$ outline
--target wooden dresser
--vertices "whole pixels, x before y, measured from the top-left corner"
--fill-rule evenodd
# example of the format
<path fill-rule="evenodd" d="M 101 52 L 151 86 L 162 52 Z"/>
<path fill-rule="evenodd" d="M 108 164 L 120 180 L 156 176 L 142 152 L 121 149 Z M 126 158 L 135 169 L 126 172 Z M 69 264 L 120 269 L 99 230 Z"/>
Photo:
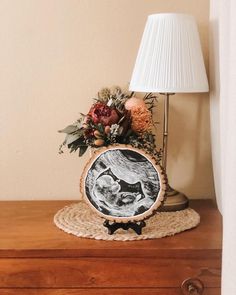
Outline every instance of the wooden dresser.
<path fill-rule="evenodd" d="M 190 294 L 220 295 L 221 267 L 221 217 L 211 200 L 191 201 L 191 207 L 196 209 L 201 214 L 201 224 L 196 228 L 171 237 L 161 239 L 130 242 L 114 242 L 98 241 L 78 238 L 60 231 L 53 223 L 53 216 L 59 209 L 72 202 L 66 201 L 0 202 L 0 295 L 26 295 L 30 294 L 45 295 L 86 295 L 90 294 L 103 295 L 139 295 L 143 294 L 172 295 Z M 204 290 L 202 294 L 198 285 L 199 279 L 204 285 Z M 182 282 L 189 278 L 192 280 L 186 282 L 181 290 Z"/>

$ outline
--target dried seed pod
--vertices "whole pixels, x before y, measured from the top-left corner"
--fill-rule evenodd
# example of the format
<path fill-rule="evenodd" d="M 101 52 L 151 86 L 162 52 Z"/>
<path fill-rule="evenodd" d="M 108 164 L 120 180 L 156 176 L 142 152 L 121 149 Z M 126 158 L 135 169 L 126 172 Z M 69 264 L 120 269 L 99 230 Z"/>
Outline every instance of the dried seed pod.
<path fill-rule="evenodd" d="M 100 146 L 104 145 L 105 141 L 102 139 L 96 139 L 94 142 L 94 143 L 96 146 Z"/>
<path fill-rule="evenodd" d="M 94 136 L 97 138 L 101 138 L 102 136 L 102 134 L 97 130 L 94 131 Z"/>
<path fill-rule="evenodd" d="M 106 126 L 105 129 L 105 133 L 108 134 L 109 134 L 111 130 L 110 126 Z"/>

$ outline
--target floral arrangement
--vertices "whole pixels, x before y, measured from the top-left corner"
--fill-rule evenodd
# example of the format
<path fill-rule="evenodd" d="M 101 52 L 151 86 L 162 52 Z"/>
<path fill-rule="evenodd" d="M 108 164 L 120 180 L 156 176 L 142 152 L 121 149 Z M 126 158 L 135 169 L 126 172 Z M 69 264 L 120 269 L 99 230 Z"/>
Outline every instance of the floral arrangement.
<path fill-rule="evenodd" d="M 155 123 L 153 122 L 152 111 L 156 102 L 156 97 L 151 93 L 146 94 L 143 99 L 135 97 L 133 92 L 127 92 L 117 86 L 110 88 L 104 88 L 99 91 L 97 96 L 94 100 L 94 102 L 87 114 L 81 114 L 80 118 L 74 123 L 59 131 L 59 132 L 66 133 L 65 139 L 59 149 L 59 153 L 63 153 L 63 149 L 66 145 L 71 152 L 79 151 L 79 156 L 83 155 L 89 147 L 96 148 L 120 143 L 121 144 L 128 144 L 134 147 L 143 149 L 144 150 L 155 158 L 159 164 L 161 156 L 161 151 L 156 149 L 155 136 L 152 131 Z"/>

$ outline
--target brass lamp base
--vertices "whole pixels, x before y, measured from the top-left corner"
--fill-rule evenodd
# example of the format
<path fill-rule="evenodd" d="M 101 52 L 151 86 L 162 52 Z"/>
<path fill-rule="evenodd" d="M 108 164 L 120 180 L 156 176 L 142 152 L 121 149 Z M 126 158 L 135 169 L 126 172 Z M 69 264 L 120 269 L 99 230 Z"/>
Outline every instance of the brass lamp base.
<path fill-rule="evenodd" d="M 169 186 L 166 192 L 166 196 L 165 200 L 163 204 L 159 209 L 158 211 L 161 212 L 167 212 L 178 211 L 183 210 L 187 208 L 189 204 L 189 201 L 187 197 L 182 193 L 175 190 Z"/>

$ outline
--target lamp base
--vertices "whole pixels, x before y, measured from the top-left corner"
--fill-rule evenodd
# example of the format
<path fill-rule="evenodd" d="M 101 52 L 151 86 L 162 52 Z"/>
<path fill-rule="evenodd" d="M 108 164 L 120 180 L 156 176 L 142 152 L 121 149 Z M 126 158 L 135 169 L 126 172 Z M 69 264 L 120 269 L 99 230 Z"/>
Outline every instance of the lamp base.
<path fill-rule="evenodd" d="M 167 212 L 178 211 L 183 210 L 187 208 L 189 204 L 189 201 L 187 197 L 182 193 L 175 190 L 168 185 L 168 188 L 166 192 L 166 196 L 165 200 L 163 204 L 159 209 L 158 211 L 161 212 Z"/>

